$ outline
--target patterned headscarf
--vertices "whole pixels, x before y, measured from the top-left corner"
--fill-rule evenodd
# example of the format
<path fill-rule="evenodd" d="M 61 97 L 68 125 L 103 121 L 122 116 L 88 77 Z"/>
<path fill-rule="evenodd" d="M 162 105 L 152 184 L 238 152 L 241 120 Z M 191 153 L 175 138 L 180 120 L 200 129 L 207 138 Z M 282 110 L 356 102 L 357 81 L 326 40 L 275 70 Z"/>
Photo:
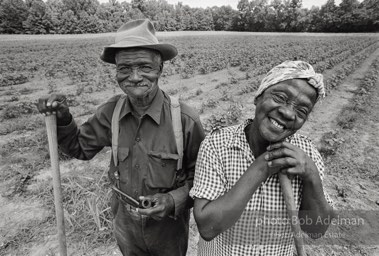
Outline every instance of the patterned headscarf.
<path fill-rule="evenodd" d="M 306 79 L 308 83 L 316 89 L 318 93 L 317 101 L 316 102 L 320 99 L 325 97 L 325 89 L 323 81 L 323 75 L 315 72 L 312 66 L 306 62 L 302 61 L 286 61 L 276 66 L 268 72 L 261 82 L 260 86 L 255 96 L 255 100 L 269 87 L 278 83 L 286 80 L 299 78 Z"/>

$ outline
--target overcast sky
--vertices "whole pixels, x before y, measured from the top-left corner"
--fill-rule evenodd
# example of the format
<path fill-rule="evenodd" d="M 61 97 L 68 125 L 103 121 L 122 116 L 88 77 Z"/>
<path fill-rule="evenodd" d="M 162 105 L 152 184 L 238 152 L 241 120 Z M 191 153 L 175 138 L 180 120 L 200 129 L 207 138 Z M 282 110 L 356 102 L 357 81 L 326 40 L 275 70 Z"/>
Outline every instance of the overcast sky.
<path fill-rule="evenodd" d="M 188 5 L 191 7 L 203 7 L 203 8 L 215 6 L 230 5 L 232 8 L 237 9 L 237 5 L 239 1 L 240 0 L 180 0 L 184 5 Z M 325 4 L 327 0 L 302 0 L 302 6 L 309 9 L 314 5 L 319 7 L 324 4 Z M 175 4 L 179 2 L 179 0 L 166 0 L 167 2 L 171 4 Z M 336 0 L 335 2 L 337 6 L 338 5 L 340 4 L 341 0 Z M 100 3 L 104 3 L 109 1 L 108 0 L 99 0 Z M 124 0 L 119 0 L 119 2 L 122 2 L 126 0 Z M 127 0 L 128 3 L 131 0 Z"/>

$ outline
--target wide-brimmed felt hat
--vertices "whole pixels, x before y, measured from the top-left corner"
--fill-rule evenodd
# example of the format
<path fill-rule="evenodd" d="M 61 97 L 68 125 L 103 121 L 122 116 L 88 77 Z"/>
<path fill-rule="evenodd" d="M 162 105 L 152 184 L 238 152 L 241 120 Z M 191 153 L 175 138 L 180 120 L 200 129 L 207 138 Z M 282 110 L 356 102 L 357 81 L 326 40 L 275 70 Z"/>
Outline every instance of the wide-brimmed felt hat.
<path fill-rule="evenodd" d="M 115 39 L 115 43 L 111 45 L 104 48 L 100 58 L 104 61 L 115 65 L 115 55 L 118 50 L 132 48 L 145 48 L 155 50 L 160 52 L 163 61 L 169 60 L 173 58 L 177 55 L 177 51 L 176 47 L 170 44 L 163 44 L 159 42 L 155 34 L 155 29 L 152 23 L 147 19 L 136 20 L 130 21 L 123 25 L 117 30 Z"/>

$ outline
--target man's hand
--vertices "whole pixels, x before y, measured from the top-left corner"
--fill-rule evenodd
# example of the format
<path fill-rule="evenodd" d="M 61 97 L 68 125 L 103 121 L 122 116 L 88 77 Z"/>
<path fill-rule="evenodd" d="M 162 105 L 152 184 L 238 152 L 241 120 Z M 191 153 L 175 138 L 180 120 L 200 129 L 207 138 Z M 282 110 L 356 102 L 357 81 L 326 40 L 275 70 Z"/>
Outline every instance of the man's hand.
<path fill-rule="evenodd" d="M 145 209 L 139 208 L 138 211 L 140 214 L 149 216 L 156 220 L 160 220 L 165 217 L 170 215 L 171 213 L 173 216 L 175 205 L 174 200 L 170 194 L 166 193 L 165 194 L 161 193 L 156 193 L 158 194 L 143 197 L 142 195 L 139 199 L 142 200 L 146 199 L 153 202 L 153 206 L 150 208 Z"/>
<path fill-rule="evenodd" d="M 59 94 L 52 94 L 39 98 L 38 102 L 37 107 L 40 113 L 47 115 L 56 114 L 58 119 L 64 120 L 68 121 L 67 120 L 71 119 L 71 116 L 65 95 Z"/>
<path fill-rule="evenodd" d="M 290 175 L 298 175 L 304 180 L 310 180 L 313 174 L 317 173 L 317 168 L 312 160 L 302 149 L 287 142 L 280 142 L 269 146 L 267 149 L 268 150 L 265 154 L 265 158 L 270 169 L 271 168 L 280 168 L 281 172 Z"/>

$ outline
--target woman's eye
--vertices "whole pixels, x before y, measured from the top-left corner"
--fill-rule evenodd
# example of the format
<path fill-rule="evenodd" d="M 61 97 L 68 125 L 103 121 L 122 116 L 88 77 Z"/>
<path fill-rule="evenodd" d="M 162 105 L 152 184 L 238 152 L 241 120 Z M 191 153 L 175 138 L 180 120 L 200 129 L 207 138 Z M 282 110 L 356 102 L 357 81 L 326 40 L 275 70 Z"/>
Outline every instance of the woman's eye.
<path fill-rule="evenodd" d="M 285 96 L 277 94 L 272 95 L 275 97 L 273 97 L 276 102 L 282 103 L 286 102 L 286 100 Z"/>
<path fill-rule="evenodd" d="M 296 109 L 296 110 L 299 114 L 301 117 L 306 117 L 308 115 L 308 111 L 305 109 Z"/>

